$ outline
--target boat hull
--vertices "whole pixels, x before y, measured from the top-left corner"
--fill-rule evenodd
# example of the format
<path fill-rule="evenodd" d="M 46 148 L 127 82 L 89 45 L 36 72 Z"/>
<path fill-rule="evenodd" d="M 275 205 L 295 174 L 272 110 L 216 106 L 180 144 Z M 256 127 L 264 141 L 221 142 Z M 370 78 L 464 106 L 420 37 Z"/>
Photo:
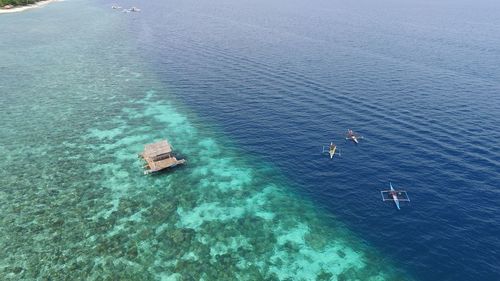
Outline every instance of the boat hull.
<path fill-rule="evenodd" d="M 392 196 L 392 197 L 398 210 L 400 210 L 400 207 L 399 200 L 396 194 L 394 193 L 390 195 Z M 390 189 L 392 192 L 396 192 L 395 191 L 393 187 L 391 182 L 390 185 Z"/>
<path fill-rule="evenodd" d="M 394 201 L 398 210 L 400 210 L 400 206 L 398 197 L 396 195 L 392 195 Z"/>
<path fill-rule="evenodd" d="M 331 160 L 335 154 L 336 148 L 335 146 L 334 148 L 329 151 L 330 156 Z"/>

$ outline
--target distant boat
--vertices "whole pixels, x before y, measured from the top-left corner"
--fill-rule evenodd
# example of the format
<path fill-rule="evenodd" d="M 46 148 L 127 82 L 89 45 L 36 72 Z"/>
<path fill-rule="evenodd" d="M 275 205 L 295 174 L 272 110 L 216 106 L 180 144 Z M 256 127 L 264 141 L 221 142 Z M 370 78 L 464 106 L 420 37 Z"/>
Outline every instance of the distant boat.
<path fill-rule="evenodd" d="M 122 12 L 126 13 L 135 12 L 139 12 L 142 10 L 136 7 L 132 7 L 129 9 L 123 9 Z M 113 9 L 117 9 L 122 8 L 117 6 L 112 6 Z"/>

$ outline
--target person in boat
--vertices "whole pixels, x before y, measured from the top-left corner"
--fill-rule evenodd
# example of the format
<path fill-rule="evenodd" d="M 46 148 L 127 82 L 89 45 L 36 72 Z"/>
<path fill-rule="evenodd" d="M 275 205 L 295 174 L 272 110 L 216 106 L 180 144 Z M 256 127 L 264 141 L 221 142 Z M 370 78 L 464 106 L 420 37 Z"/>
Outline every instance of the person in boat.
<path fill-rule="evenodd" d="M 336 144 L 330 144 L 329 149 L 330 151 L 334 150 L 336 146 L 334 145 Z"/>
<path fill-rule="evenodd" d="M 390 191 L 389 194 L 391 196 L 396 196 L 400 195 L 400 192 L 396 191 Z"/>

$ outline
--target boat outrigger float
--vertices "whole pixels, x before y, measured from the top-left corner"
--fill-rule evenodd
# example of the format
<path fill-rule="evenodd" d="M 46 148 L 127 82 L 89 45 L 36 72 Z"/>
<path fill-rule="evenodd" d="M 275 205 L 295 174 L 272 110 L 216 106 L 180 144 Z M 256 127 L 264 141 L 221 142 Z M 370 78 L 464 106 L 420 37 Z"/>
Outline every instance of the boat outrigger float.
<path fill-rule="evenodd" d="M 351 129 L 348 129 L 346 137 L 346 140 L 351 140 L 355 143 L 358 144 L 360 139 L 363 139 L 363 137 L 358 135 L 359 134 L 354 133 Z"/>
<path fill-rule="evenodd" d="M 322 153 L 329 153 L 330 157 L 331 160 L 333 157 L 336 153 L 340 156 L 340 150 L 337 151 L 337 146 L 331 142 L 329 146 L 323 146 L 322 149 Z"/>
<path fill-rule="evenodd" d="M 390 183 L 390 190 L 387 190 L 381 191 L 382 199 L 384 201 L 394 201 L 398 210 L 400 210 L 400 202 L 410 202 L 410 200 L 406 191 L 400 190 L 395 190 L 392 185 L 392 183 Z"/>

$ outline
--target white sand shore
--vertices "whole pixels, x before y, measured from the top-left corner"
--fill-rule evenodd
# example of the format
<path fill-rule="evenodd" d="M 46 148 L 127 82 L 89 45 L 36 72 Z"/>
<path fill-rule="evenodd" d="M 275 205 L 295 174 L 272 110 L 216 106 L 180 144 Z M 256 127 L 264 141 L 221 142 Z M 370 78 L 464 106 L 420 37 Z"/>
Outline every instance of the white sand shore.
<path fill-rule="evenodd" d="M 21 12 L 27 10 L 31 9 L 36 8 L 42 7 L 50 3 L 55 2 L 64 1 L 62 0 L 44 0 L 46 1 L 41 1 L 31 5 L 14 7 L 10 9 L 6 9 L 0 8 L 0 14 L 9 13 Z"/>

